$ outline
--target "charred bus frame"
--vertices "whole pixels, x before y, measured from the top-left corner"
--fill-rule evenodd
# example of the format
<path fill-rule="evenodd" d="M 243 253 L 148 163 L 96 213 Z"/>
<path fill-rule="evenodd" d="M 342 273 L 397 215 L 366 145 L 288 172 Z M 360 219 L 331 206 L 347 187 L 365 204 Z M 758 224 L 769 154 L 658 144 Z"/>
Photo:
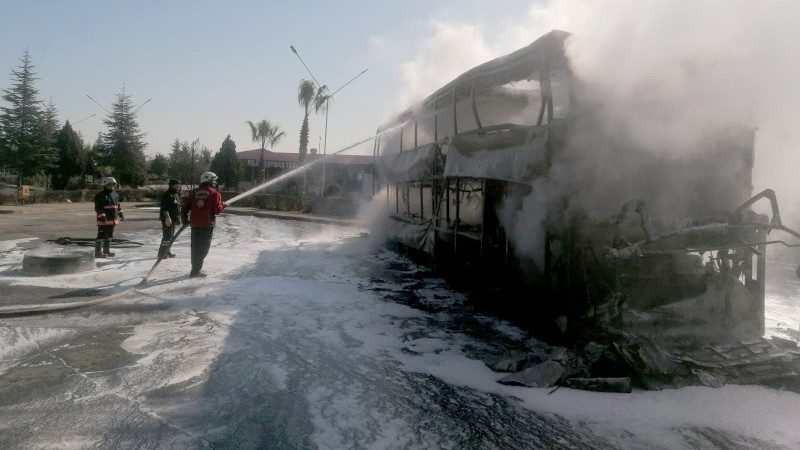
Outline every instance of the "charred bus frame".
<path fill-rule="evenodd" d="M 751 127 L 732 127 L 708 142 L 711 149 L 692 163 L 698 171 L 715 168 L 720 158 L 736 158 L 735 168 L 702 187 L 716 190 L 724 200 L 708 205 L 696 200 L 678 227 L 665 227 L 658 217 L 651 217 L 645 195 L 620 203 L 615 217 L 560 211 L 561 219 L 544 224 L 541 258 L 529 258 L 517 251 L 500 216 L 500 210 L 520 210 L 523 201 L 534 189 L 535 180 L 548 176 L 555 157 L 566 148 L 571 136 L 587 125 L 587 114 L 576 112 L 576 91 L 564 45 L 570 34 L 556 29 L 526 47 L 469 70 L 378 129 L 373 152 L 390 214 L 389 239 L 429 256 L 439 271 L 465 273 L 527 290 L 525 310 L 558 325 L 563 333 L 585 329 L 587 324 L 634 329 L 663 336 L 679 334 L 704 338 L 728 335 L 753 336 L 763 334 L 766 246 L 772 243 L 793 244 L 767 239 L 768 233 L 777 229 L 800 239 L 797 233 L 781 225 L 776 195 L 769 189 L 751 198 L 755 130 Z M 772 216 L 754 213 L 750 207 L 760 199 L 768 199 Z M 685 170 L 683 166 L 658 161 L 650 163 L 667 172 Z M 698 321 L 715 326 L 695 327 Z"/>

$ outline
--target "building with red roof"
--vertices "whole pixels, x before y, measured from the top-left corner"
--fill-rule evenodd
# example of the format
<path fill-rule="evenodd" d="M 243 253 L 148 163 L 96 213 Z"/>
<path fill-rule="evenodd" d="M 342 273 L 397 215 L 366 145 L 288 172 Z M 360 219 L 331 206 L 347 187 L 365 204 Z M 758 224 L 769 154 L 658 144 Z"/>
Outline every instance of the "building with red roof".
<path fill-rule="evenodd" d="M 371 188 L 371 183 L 374 164 L 373 155 L 353 155 L 333 154 L 325 156 L 314 153 L 307 153 L 305 164 L 308 168 L 304 178 L 302 172 L 268 190 L 273 192 L 296 188 L 300 182 L 306 184 L 306 192 L 317 193 L 322 192 L 323 165 L 324 169 L 325 188 L 329 191 L 350 192 L 360 192 L 367 187 Z M 299 158 L 299 153 L 274 152 L 264 149 L 264 169 L 266 173 L 265 180 L 271 180 L 276 178 L 300 167 Z M 255 149 L 236 153 L 243 166 L 242 185 L 254 186 L 258 183 L 261 149 Z M 365 186 L 368 180 L 369 186 Z"/>

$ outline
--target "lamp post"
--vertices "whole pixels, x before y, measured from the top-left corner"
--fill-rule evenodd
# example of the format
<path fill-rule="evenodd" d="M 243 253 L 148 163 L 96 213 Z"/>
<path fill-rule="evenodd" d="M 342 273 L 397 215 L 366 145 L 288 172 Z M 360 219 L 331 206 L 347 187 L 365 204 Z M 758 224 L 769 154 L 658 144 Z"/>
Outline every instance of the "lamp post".
<path fill-rule="evenodd" d="M 365 73 L 369 69 L 365 69 L 352 78 L 332 93 L 326 96 L 325 101 L 325 123 L 323 147 L 322 172 L 322 190 L 321 195 L 324 196 L 325 192 L 325 171 L 326 165 L 325 158 L 327 147 L 327 134 L 328 122 L 329 100 L 337 93 L 356 79 Z M 316 84 L 319 89 L 322 86 L 305 63 L 293 45 L 290 45 L 291 51 L 296 55 Z"/>
<path fill-rule="evenodd" d="M 73 123 L 73 125 L 80 123 L 86 120 L 95 116 L 97 115 L 95 114 L 91 114 L 91 115 L 79 120 L 78 121 Z"/>

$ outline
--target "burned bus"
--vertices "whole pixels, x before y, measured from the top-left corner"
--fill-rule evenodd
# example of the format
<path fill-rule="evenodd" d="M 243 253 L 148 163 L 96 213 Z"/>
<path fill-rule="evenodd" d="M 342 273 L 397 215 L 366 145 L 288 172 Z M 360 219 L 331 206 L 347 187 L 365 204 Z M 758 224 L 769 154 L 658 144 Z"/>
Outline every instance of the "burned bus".
<path fill-rule="evenodd" d="M 504 303 L 514 314 L 565 336 L 597 329 L 624 329 L 668 342 L 672 340 L 709 342 L 760 336 L 764 333 L 765 270 L 768 244 L 798 238 L 798 234 L 782 225 L 775 193 L 769 189 L 753 196 L 754 128 L 740 123 L 711 125 L 675 157 L 645 148 L 626 131 L 607 126 L 605 105 L 592 97 L 589 83 L 575 78 L 564 46 L 571 34 L 554 30 L 525 47 L 470 69 L 379 128 L 374 148 L 381 197 L 389 211 L 389 240 L 428 258 L 438 272 L 461 279 L 478 280 L 487 303 Z M 784 232 L 790 239 L 769 241 L 770 232 Z M 669 136 L 659 144 L 671 145 Z"/>

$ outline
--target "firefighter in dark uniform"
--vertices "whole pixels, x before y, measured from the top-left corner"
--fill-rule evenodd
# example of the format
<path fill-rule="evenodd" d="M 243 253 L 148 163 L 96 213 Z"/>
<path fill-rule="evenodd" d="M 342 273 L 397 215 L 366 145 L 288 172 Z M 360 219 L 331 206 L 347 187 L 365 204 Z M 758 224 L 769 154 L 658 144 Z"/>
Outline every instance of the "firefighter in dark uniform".
<path fill-rule="evenodd" d="M 180 210 L 181 206 L 180 195 L 180 181 L 175 179 L 170 179 L 167 191 L 162 195 L 160 205 L 160 212 L 159 214 L 162 225 L 162 240 L 158 252 L 158 258 L 161 259 L 167 257 L 171 258 L 176 256 L 169 251 L 169 245 L 174 235 L 175 226 L 181 223 L 181 217 Z"/>
<path fill-rule="evenodd" d="M 201 175 L 199 188 L 190 191 L 183 203 L 182 211 L 183 221 L 191 225 L 191 267 L 190 277 L 206 277 L 201 271 L 204 259 L 208 253 L 212 239 L 215 222 L 215 217 L 223 211 L 226 205 L 223 203 L 221 194 L 216 189 L 217 175 L 212 172 L 206 172 Z"/>
<path fill-rule="evenodd" d="M 118 192 L 113 189 L 118 185 L 114 177 L 107 177 L 103 179 L 104 189 L 96 194 L 94 198 L 95 208 L 97 216 L 97 221 L 98 231 L 95 243 L 95 258 L 113 257 L 116 254 L 110 251 L 110 246 L 115 226 L 124 218 L 123 212 L 120 203 Z"/>

